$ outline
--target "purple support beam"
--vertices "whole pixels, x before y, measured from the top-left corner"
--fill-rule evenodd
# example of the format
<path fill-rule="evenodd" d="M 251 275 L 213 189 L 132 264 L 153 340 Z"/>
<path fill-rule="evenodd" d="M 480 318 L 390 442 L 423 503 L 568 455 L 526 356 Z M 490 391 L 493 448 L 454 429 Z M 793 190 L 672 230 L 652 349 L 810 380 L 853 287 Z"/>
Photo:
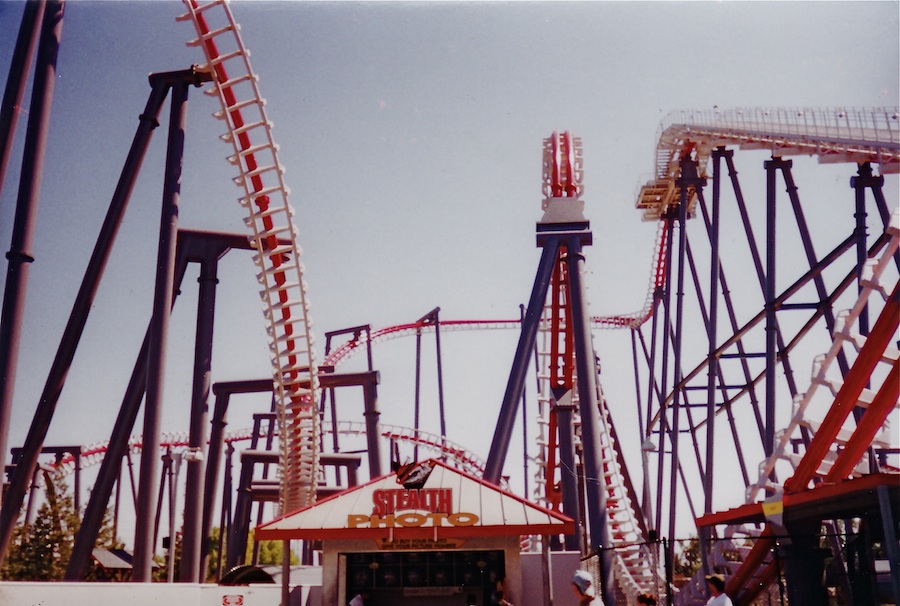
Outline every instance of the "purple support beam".
<path fill-rule="evenodd" d="M 234 514 L 228 538 L 226 560 L 226 568 L 230 570 L 234 567 L 245 563 L 252 505 L 254 500 L 252 493 L 253 472 L 256 463 L 278 462 L 279 454 L 275 452 L 256 450 L 252 448 L 241 452 L 240 458 L 241 464 Z M 259 419 L 255 417 L 254 444 L 258 435 Z"/>
<path fill-rule="evenodd" d="M 754 236 L 746 206 L 737 178 L 737 173 L 734 169 L 731 159 L 727 158 L 730 173 L 738 207 L 742 220 L 761 291 L 765 302 L 766 292 L 766 273 L 763 268 L 758 247 Z M 789 356 L 783 356 L 781 360 L 788 388 L 792 398 L 798 392 L 794 379 Z M 774 328 L 778 350 L 784 350 L 784 344 L 776 318 Z M 774 181 L 771 186 L 774 188 Z"/>
<path fill-rule="evenodd" d="M 251 246 L 245 236 L 189 230 L 179 230 L 178 235 L 179 256 L 184 256 L 186 262 L 194 262 L 200 264 L 198 308 L 190 424 L 189 447 L 193 453 L 203 453 L 207 444 L 208 397 L 210 390 L 214 316 L 218 261 L 233 248 L 250 250 Z M 204 461 L 207 457 L 188 456 L 184 459 L 187 463 L 183 539 L 179 580 L 183 582 L 200 582 L 204 576 L 202 559 L 204 491 Z"/>
<path fill-rule="evenodd" d="M 591 235 L 589 230 L 584 233 L 567 236 L 565 243 L 572 317 L 579 406 L 581 421 L 583 459 L 585 479 L 586 511 L 590 532 L 589 546 L 591 553 L 598 553 L 600 561 L 600 579 L 601 593 L 605 603 L 615 604 L 615 590 L 612 572 L 613 556 L 606 514 L 607 489 L 600 440 L 600 429 L 596 358 L 592 343 L 589 312 L 583 283 L 584 263 L 583 246 L 591 243 Z"/>
<path fill-rule="evenodd" d="M 705 471 L 703 484 L 704 490 L 704 513 L 712 513 L 713 501 L 713 494 L 715 427 L 716 405 L 716 380 L 719 374 L 718 358 L 715 354 L 717 339 L 719 289 L 719 217 L 721 190 L 721 174 L 720 170 L 722 155 L 733 154 L 720 147 L 713 152 L 713 190 L 711 215 L 710 258 L 709 317 L 707 324 L 709 365 L 707 392 L 707 412 Z"/>
<path fill-rule="evenodd" d="M 126 390 L 103 461 L 88 502 L 82 522 L 76 535 L 72 553 L 66 569 L 65 580 L 70 581 L 82 580 L 87 572 L 90 561 L 90 555 L 96 541 L 113 487 L 119 478 L 122 459 L 128 449 L 128 441 L 138 414 L 146 383 L 146 360 L 148 344 L 148 337 L 146 334 Z"/>
<path fill-rule="evenodd" d="M 867 219 L 865 189 L 867 184 L 872 180 L 871 166 L 867 162 L 859 167 L 857 177 L 851 178 L 851 185 L 854 189 L 855 199 L 855 228 L 854 233 L 856 241 L 858 293 L 863 291 L 862 280 L 862 274 L 867 258 Z M 859 333 L 865 336 L 869 334 L 869 321 L 868 304 L 866 304 L 858 318 Z"/>
<path fill-rule="evenodd" d="M 215 403 L 208 452 L 203 494 L 202 529 L 201 558 L 198 572 L 202 575 L 207 565 L 212 524 L 212 514 L 217 487 L 220 463 L 224 442 L 224 432 L 227 425 L 226 416 L 231 395 L 243 393 L 257 393 L 272 392 L 273 384 L 271 379 L 260 380 L 216 383 L 212 388 L 215 395 Z M 227 536 L 227 530 L 223 523 L 220 529 L 221 537 Z M 230 484 L 226 484 L 226 496 L 230 494 Z M 225 514 L 225 507 L 223 498 L 223 517 Z M 230 476 L 226 473 L 226 483 Z"/>
<path fill-rule="evenodd" d="M 413 460 L 418 462 L 419 444 L 418 446 L 420 423 L 421 395 L 421 328 L 417 328 L 416 333 L 415 380 L 414 411 L 414 432 L 415 444 L 413 452 Z"/>
<path fill-rule="evenodd" d="M 436 307 L 425 315 L 417 320 L 418 324 L 429 324 L 435 327 L 436 358 L 440 432 L 442 439 L 446 438 L 446 426 L 443 387 L 442 360 L 440 341 L 440 325 L 439 314 L 440 308 Z M 421 330 L 417 328 L 416 337 L 416 347 L 415 426 L 416 435 L 418 438 L 420 406 L 420 378 L 421 356 Z M 418 459 L 418 444 L 414 449 L 414 459 Z"/>
<path fill-rule="evenodd" d="M 376 370 L 365 373 L 359 373 L 365 378 L 362 382 L 364 401 L 364 413 L 366 428 L 368 461 L 370 480 L 382 476 L 380 448 L 380 413 L 377 407 L 377 387 L 380 375 Z M 338 378 L 343 375 L 331 375 Z M 323 380 L 322 385 L 326 384 Z"/>
<path fill-rule="evenodd" d="M 710 246 L 709 315 L 707 324 L 709 369 L 708 373 L 706 413 L 706 437 L 705 470 L 703 477 L 704 503 L 704 513 L 712 513 L 713 504 L 714 472 L 715 450 L 716 385 L 717 379 L 721 379 L 718 359 L 716 355 L 717 341 L 720 261 L 719 256 L 719 217 L 721 193 L 721 162 L 724 155 L 733 155 L 733 151 L 726 151 L 723 147 L 719 147 L 712 153 L 713 169 L 713 188 L 709 238 Z M 711 530 L 705 527 L 698 530 L 701 544 L 701 567 L 707 575 L 710 571 L 708 556 L 711 547 Z M 742 470 L 747 479 L 746 470 Z M 723 381 L 722 389 L 726 389 Z"/>
<path fill-rule="evenodd" d="M 34 259 L 32 252 L 38 205 L 56 76 L 56 65 L 63 23 L 64 4 L 63 0 L 48 0 L 43 10 L 41 30 L 35 69 L 16 208 L 13 225 L 10 250 L 6 255 L 8 261 L 2 310 L 0 310 L 0 470 L 4 469 L 21 334 L 23 323 L 30 266 Z M 13 510 L 4 506 L 5 515 L 0 518 L 0 564 L 4 559 L 15 519 L 8 519 Z M 27 62 L 27 47 L 33 46 L 31 31 L 20 33 L 21 50 L 20 68 Z M 35 25 L 25 22 L 40 15 L 40 7 L 26 6 L 22 27 L 32 31 Z M 26 488 L 24 485 L 14 511 L 17 517 Z M 12 129 L 5 136 L 4 148 L 12 143 Z M 27 484 L 35 472 L 32 466 L 22 484 Z M 12 97 L 21 96 L 17 91 L 8 91 Z"/>
<path fill-rule="evenodd" d="M 435 329 L 436 356 L 439 409 L 439 417 L 441 437 L 446 438 L 446 427 L 443 388 L 442 361 L 440 342 L 440 322 L 439 317 L 440 307 L 435 308 L 417 321 L 434 325 Z"/>
<path fill-rule="evenodd" d="M 661 529 L 662 525 L 662 518 L 664 486 L 665 452 L 665 442 L 667 435 L 671 441 L 673 438 L 665 410 L 665 396 L 667 392 L 669 340 L 670 336 L 669 331 L 665 328 L 670 324 L 671 314 L 671 297 L 673 246 L 673 237 L 675 217 L 670 209 L 666 218 L 666 228 L 668 232 L 666 240 L 666 271 L 665 288 L 662 294 L 661 299 L 665 312 L 660 320 L 663 326 L 662 331 L 662 355 L 660 375 L 660 397 L 659 401 L 660 419 L 660 426 L 658 454 L 657 493 L 658 497 L 654 528 Z"/>
<path fill-rule="evenodd" d="M 583 518 L 583 509 L 580 505 L 578 497 L 579 493 L 576 469 L 576 458 L 573 417 L 574 407 L 571 402 L 573 394 L 571 390 L 565 390 L 565 393 L 558 396 L 554 393 L 554 410 L 556 415 L 558 436 L 559 467 L 561 479 L 563 513 L 574 520 L 576 529 L 580 529 Z M 565 535 L 564 541 L 565 549 L 569 551 L 582 551 L 581 532 Z M 554 478 L 547 478 L 547 483 L 552 482 Z"/>
<path fill-rule="evenodd" d="M 43 14 L 46 3 L 41 1 L 33 0 L 24 3 L 24 7 L 21 24 L 11 60 L 9 74 L 3 98 L 0 104 L 0 191 L 2 191 L 9 159 L 12 149 L 16 127 L 27 83 L 30 64 L 39 35 L 39 25 L 42 21 Z M 0 452 L 6 449 L 0 447 Z"/>
<path fill-rule="evenodd" d="M 668 378 L 669 350 L 669 333 L 667 329 L 669 322 L 670 295 L 671 291 L 669 286 L 672 282 L 672 244 L 675 221 L 670 209 L 665 218 L 666 224 L 666 274 L 665 285 L 660 293 L 656 311 L 653 315 L 653 336 L 651 340 L 651 361 L 656 354 L 658 333 L 662 332 L 662 359 L 660 363 L 658 400 L 660 417 L 658 457 L 656 469 L 656 487 L 657 501 L 653 527 L 658 530 L 662 528 L 663 494 L 663 488 L 665 473 L 666 438 L 669 433 L 669 423 L 664 408 L 665 403 L 666 383 Z M 656 369 L 655 364 L 650 371 L 651 380 Z M 665 310 L 663 314 L 659 313 L 660 307 Z M 650 410 L 648 409 L 647 418 L 651 418 Z M 659 326 L 656 321 L 659 316 Z M 656 383 L 651 382 L 651 387 Z"/>
<path fill-rule="evenodd" d="M 505 392 L 485 468 L 484 479 L 494 484 L 499 484 L 515 422 L 518 404 L 524 385 L 532 349 L 534 344 L 553 270 L 556 263 L 559 244 L 559 238 L 555 236 L 547 236 L 539 239 L 539 244 L 543 249 L 531 295 L 523 322 L 512 367 Z"/>
<path fill-rule="evenodd" d="M 155 292 L 154 298 L 148 366 L 147 390 L 144 409 L 143 437 L 134 546 L 134 558 L 132 580 L 136 582 L 151 582 L 153 546 L 150 524 L 153 513 L 153 504 L 150 498 L 158 476 L 158 453 L 160 445 L 160 433 L 169 311 L 174 290 L 174 265 L 182 171 L 185 126 L 187 111 L 188 85 L 182 81 L 172 83 L 172 94 L 164 187 L 161 216 Z"/>
<path fill-rule="evenodd" d="M 679 419 L 682 391 L 679 387 L 679 380 L 682 376 L 681 368 L 683 325 L 683 307 L 687 236 L 687 208 L 690 198 L 690 189 L 699 190 L 706 181 L 698 176 L 697 162 L 686 156 L 681 162 L 680 176 L 677 182 L 680 190 L 680 200 L 678 208 L 679 235 L 678 248 L 678 270 L 676 288 L 675 325 L 675 333 L 673 341 L 673 381 L 672 424 L 670 430 L 671 452 L 671 463 L 669 497 L 669 516 L 668 525 L 670 548 L 674 548 L 677 489 L 677 473 L 679 462 Z"/>
<path fill-rule="evenodd" d="M 86 575 L 91 552 L 101 525 L 113 487 L 118 482 L 121 459 L 128 454 L 128 442 L 135 423 L 146 387 L 146 372 L 150 333 L 148 328 L 134 367 L 104 458 L 79 530 L 65 576 L 65 580 L 80 580 Z M 189 260 L 196 260 L 196 253 L 189 250 L 191 242 L 211 238 L 231 248 L 250 248 L 245 237 L 225 234 L 214 234 L 185 230 L 179 231 L 176 274 L 174 293 L 179 291 Z M 131 489 L 135 492 L 133 477 Z M 196 494 L 193 498 L 201 499 Z M 175 301 L 173 293 L 173 307 Z"/>
<path fill-rule="evenodd" d="M 182 547 L 179 580 L 184 582 L 200 583 L 202 574 L 200 569 L 202 535 L 204 463 L 207 443 L 208 401 L 211 385 L 212 349 L 218 261 L 230 249 L 230 245 L 221 242 L 216 238 L 194 238 L 182 231 L 179 235 L 179 243 L 183 242 L 188 258 L 199 263 L 200 269 L 198 280 L 199 286 L 190 423 L 189 436 L 189 448 L 193 455 L 184 459 L 187 463 Z"/>
<path fill-rule="evenodd" d="M 764 290 L 766 320 L 765 325 L 766 360 L 765 377 L 765 414 L 763 447 L 765 457 L 769 457 L 774 450 L 775 436 L 776 378 L 778 355 L 778 334 L 775 303 L 776 293 L 776 194 L 775 189 L 776 171 L 785 165 L 790 166 L 790 162 L 777 157 L 765 162 L 767 180 L 766 213 L 766 264 Z"/>

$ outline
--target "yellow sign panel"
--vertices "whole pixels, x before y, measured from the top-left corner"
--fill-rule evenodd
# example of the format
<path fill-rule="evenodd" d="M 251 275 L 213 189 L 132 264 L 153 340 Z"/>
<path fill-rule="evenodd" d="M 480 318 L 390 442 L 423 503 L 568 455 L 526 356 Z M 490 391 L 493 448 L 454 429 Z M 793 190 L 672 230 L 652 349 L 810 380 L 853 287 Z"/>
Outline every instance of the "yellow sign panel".
<path fill-rule="evenodd" d="M 401 551 L 424 550 L 449 550 L 461 548 L 467 541 L 463 539 L 447 539 L 443 538 L 435 540 L 424 538 L 407 538 L 390 540 L 385 538 L 375 539 L 375 543 L 379 550 L 394 550 Z"/>
<path fill-rule="evenodd" d="M 462 512 L 449 514 L 443 513 L 433 513 L 423 514 L 415 512 L 408 512 L 395 515 L 391 514 L 381 517 L 376 514 L 369 515 L 361 514 L 348 514 L 347 528 L 386 528 L 431 527 L 440 527 L 445 526 L 444 521 L 449 526 L 463 527 L 477 525 L 480 517 L 473 513 Z"/>

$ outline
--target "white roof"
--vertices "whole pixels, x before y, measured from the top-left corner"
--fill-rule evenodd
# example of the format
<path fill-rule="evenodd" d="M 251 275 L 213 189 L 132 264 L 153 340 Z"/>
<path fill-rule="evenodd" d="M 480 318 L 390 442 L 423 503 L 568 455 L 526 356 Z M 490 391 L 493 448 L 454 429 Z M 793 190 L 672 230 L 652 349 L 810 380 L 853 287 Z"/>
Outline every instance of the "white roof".
<path fill-rule="evenodd" d="M 538 506 L 481 479 L 452 468 L 437 460 L 430 460 L 419 465 L 432 465 L 432 470 L 421 488 L 423 495 L 433 496 L 436 490 L 449 490 L 450 512 L 431 513 L 435 510 L 397 507 L 395 511 L 377 511 L 375 503 L 383 498 L 385 491 L 406 497 L 409 492 L 398 480 L 396 473 L 379 478 L 257 527 L 254 535 L 259 539 L 330 539 L 387 538 L 433 538 L 496 536 L 514 536 L 532 534 L 565 534 L 574 532 L 573 521 L 560 513 Z M 428 500 L 423 496 L 422 503 L 427 507 Z M 442 499 L 449 493 L 441 492 Z"/>

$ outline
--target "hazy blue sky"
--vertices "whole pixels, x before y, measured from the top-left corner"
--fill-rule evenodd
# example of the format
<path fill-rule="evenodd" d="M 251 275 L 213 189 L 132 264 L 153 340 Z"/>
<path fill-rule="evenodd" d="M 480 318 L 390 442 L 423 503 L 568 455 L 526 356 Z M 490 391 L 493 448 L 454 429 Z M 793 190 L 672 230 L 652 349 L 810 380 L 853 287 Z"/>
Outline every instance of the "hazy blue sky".
<path fill-rule="evenodd" d="M 541 141 L 555 130 L 569 130 L 583 139 L 586 211 L 596 237 L 588 257 L 588 293 L 592 315 L 639 310 L 644 301 L 656 228 L 634 209 L 636 191 L 652 172 L 657 126 L 672 109 L 762 107 L 898 106 L 898 4 L 894 2 L 471 2 L 462 3 L 242 2 L 231 4 L 272 118 L 298 219 L 317 334 L 365 323 L 377 328 L 413 321 L 438 305 L 443 319 L 516 318 L 530 291 L 539 253 L 534 242 L 534 223 L 541 216 Z M 174 19 L 184 11 L 180 2 L 73 1 L 66 12 L 13 416 L 10 446 L 20 446 L 148 94 L 147 74 L 203 63 L 201 51 L 185 46 L 193 27 Z M 88 443 L 107 440 L 151 310 L 165 135 L 164 127 L 157 132 L 47 443 Z M 449 436 L 486 457 L 517 335 L 448 333 L 444 338 Z M 210 117 L 218 102 L 196 90 L 191 95 L 180 223 L 182 227 L 243 233 L 242 212 L 219 122 Z M 221 267 L 214 381 L 268 377 L 265 333 L 250 256 L 232 251 Z M 189 274 L 173 319 L 164 430 L 187 430 L 196 274 Z M 385 422 L 412 426 L 414 342 L 408 339 L 375 349 L 375 366 L 382 371 L 381 408 Z M 812 185 L 825 204 L 837 194 L 848 204 L 850 167 L 819 167 L 807 160 Z M 0 2 L 0 73 L 7 73 L 23 3 Z M 8 251 L 19 169 L 15 156 L 0 198 L 0 243 Z M 597 338 L 605 370 L 630 361 L 628 334 L 603 331 Z M 634 384 L 629 372 L 611 372 L 603 387 L 611 397 L 628 399 Z M 762 181 L 761 156 L 751 156 L 745 174 Z M 248 427 L 251 405 L 232 414 L 233 427 Z M 847 225 L 824 212 L 813 223 Z M 633 412 L 623 403 L 622 424 L 633 423 Z M 898 179 L 887 181 L 895 206 Z M 17 135 L 19 154 L 26 123 L 21 122 Z M 425 429 L 438 430 L 432 413 Z M 505 470 L 518 475 L 518 459 Z M 427 407 L 437 409 L 433 391 Z"/>

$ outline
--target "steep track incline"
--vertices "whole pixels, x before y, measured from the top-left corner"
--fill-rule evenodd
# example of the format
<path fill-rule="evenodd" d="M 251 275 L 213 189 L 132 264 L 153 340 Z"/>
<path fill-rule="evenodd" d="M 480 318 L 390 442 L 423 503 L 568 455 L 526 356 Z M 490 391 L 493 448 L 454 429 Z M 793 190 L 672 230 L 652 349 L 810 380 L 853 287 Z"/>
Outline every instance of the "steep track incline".
<path fill-rule="evenodd" d="M 234 154 L 228 159 L 240 172 L 234 181 L 243 191 L 240 202 L 247 212 L 245 222 L 250 231 L 250 239 L 257 252 L 255 256 L 270 345 L 273 374 L 281 426 L 282 486 L 281 508 L 291 510 L 314 503 L 318 469 L 318 418 L 316 406 L 318 386 L 308 299 L 303 267 L 299 260 L 301 251 L 294 222 L 295 213 L 288 201 L 288 190 L 283 179 L 284 170 L 278 159 L 278 150 L 253 71 L 237 25 L 225 0 L 202 1 L 184 0 L 189 11 L 179 20 L 191 20 L 199 37 L 188 44 L 199 46 L 204 53 L 215 86 L 206 92 L 220 99 L 221 110 L 213 115 L 224 121 L 227 131 L 221 138 L 233 146 Z"/>

